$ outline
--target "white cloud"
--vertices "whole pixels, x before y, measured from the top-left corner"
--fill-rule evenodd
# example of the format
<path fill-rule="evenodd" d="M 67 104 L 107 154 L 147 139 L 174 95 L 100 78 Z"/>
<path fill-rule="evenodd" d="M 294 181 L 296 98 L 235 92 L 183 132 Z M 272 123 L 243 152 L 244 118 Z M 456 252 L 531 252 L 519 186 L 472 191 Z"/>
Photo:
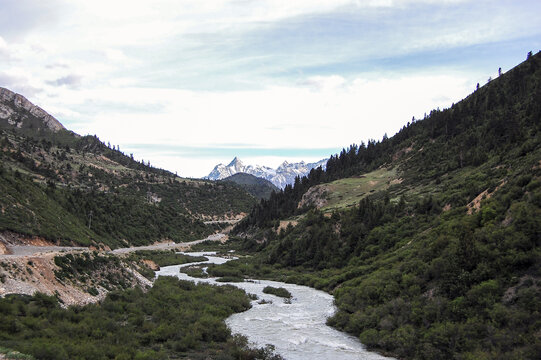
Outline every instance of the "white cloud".
<path fill-rule="evenodd" d="M 227 147 L 236 144 L 256 144 L 261 148 L 334 148 L 395 132 L 413 116 L 420 117 L 433 108 L 447 106 L 467 95 L 486 72 L 472 71 L 466 58 L 452 70 L 442 67 L 427 69 L 421 58 L 428 51 L 476 45 L 538 34 L 540 29 L 528 20 L 540 5 L 528 3 L 529 11 L 504 0 L 497 6 L 488 1 L 450 0 L 211 0 L 109 1 L 65 0 L 54 20 L 32 31 L 32 25 L 14 41 L 0 37 L 0 85 L 21 92 L 77 132 L 95 134 L 116 144 L 160 144 L 193 147 Z M 158 165 L 192 176 L 204 176 L 217 161 L 201 157 L 195 160 L 149 149 L 139 155 Z M 405 73 L 391 67 L 405 55 L 417 55 L 421 63 L 412 65 Z M 253 161 L 281 162 L 283 157 L 254 157 Z M 305 31 L 298 39 L 281 25 Z M 345 20 L 358 23 L 350 27 L 340 27 Z M 310 23 L 322 27 L 315 30 L 303 28 Z M 390 62 L 390 71 L 384 63 L 372 59 L 384 59 Z M 420 13 L 407 12 L 410 6 Z"/>
<path fill-rule="evenodd" d="M 124 54 L 122 50 L 110 48 L 105 50 L 105 55 L 107 59 L 111 61 L 116 62 L 124 63 L 131 60 L 131 59 Z"/>
<path fill-rule="evenodd" d="M 71 31 L 56 34 L 60 38 L 70 38 L 76 34 L 81 38 L 77 45 L 81 48 L 85 46 L 104 47 L 127 46 L 142 46 L 156 43 L 181 34 L 202 33 L 218 33 L 225 29 L 232 29 L 251 24 L 275 21 L 304 14 L 325 12 L 350 3 L 352 0 L 301 0 L 291 1 L 259 0 L 255 1 L 217 0 L 202 1 L 198 0 L 184 0 L 180 2 L 175 0 L 145 1 L 122 0 L 118 1 L 100 0 L 88 1 L 69 1 L 71 19 L 67 25 Z"/>
<path fill-rule="evenodd" d="M 54 86 L 65 86 L 73 88 L 78 88 L 81 86 L 82 80 L 81 76 L 74 74 L 69 74 L 56 79 L 55 80 L 47 81 L 46 80 L 47 84 Z"/>
<path fill-rule="evenodd" d="M 0 59 L 9 57 L 9 52 L 6 41 L 0 36 Z"/>
<path fill-rule="evenodd" d="M 391 135 L 402 127 L 414 115 L 419 118 L 437 106 L 445 107 L 467 95 L 474 87 L 465 75 L 447 76 L 419 74 L 409 76 L 368 79 L 358 78 L 348 81 L 338 76 L 318 77 L 318 83 L 332 85 L 313 88 L 302 86 L 274 86 L 255 91 L 203 92 L 169 89 L 122 88 L 104 88 L 74 92 L 59 88 L 59 97 L 46 99 L 61 121 L 71 119 L 69 127 L 82 134 L 98 134 L 102 139 L 117 144 L 156 144 L 199 148 L 234 147 L 243 144 L 257 144 L 258 148 L 272 149 L 277 148 L 339 148 L 371 138 L 380 139 L 385 132 Z M 216 159 L 189 159 L 180 154 L 163 153 L 150 147 L 148 151 L 139 155 L 161 166 L 192 176 L 204 176 L 208 170 L 208 163 L 218 163 Z M 117 103 L 113 106 L 106 106 L 112 99 Z M 96 102 L 96 108 L 89 106 L 87 102 Z M 85 107 L 89 108 L 81 114 L 78 110 Z M 273 157 L 281 162 L 285 157 Z M 69 117 L 64 120 L 58 113 Z M 194 166 L 201 160 L 201 165 Z M 84 122 L 76 121 L 82 118 Z"/>
<path fill-rule="evenodd" d="M 324 90 L 335 90 L 342 87 L 346 84 L 346 79 L 341 76 L 337 75 L 332 75 L 328 76 L 312 76 L 298 83 L 301 85 L 307 86 L 319 91 Z"/>

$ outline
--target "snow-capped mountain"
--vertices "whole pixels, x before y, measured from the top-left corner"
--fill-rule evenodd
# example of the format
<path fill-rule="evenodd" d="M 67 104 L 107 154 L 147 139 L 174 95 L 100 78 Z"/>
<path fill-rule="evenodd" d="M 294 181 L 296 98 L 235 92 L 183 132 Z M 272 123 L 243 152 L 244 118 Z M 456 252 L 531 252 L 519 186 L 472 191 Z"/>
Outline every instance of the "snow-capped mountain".
<path fill-rule="evenodd" d="M 265 166 L 255 165 L 244 165 L 238 157 L 235 157 L 228 165 L 220 164 L 216 165 L 209 175 L 204 178 L 212 180 L 219 180 L 224 179 L 237 173 L 247 173 L 268 180 L 278 187 L 282 189 L 288 184 L 293 184 L 295 177 L 299 176 L 301 177 L 307 175 L 312 169 L 320 166 L 324 169 L 326 168 L 327 158 L 314 163 L 306 163 L 302 161 L 298 163 L 289 163 L 285 160 L 278 168 L 274 169 Z"/>

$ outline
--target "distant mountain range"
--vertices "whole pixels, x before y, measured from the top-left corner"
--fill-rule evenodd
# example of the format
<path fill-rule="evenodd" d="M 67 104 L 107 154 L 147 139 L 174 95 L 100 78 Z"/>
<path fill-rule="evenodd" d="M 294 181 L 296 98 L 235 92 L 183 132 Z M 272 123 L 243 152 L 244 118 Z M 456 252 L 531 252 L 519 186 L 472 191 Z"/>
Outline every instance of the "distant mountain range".
<path fill-rule="evenodd" d="M 221 180 L 229 177 L 237 173 L 244 173 L 268 180 L 269 181 L 282 190 L 287 184 L 293 184 L 296 176 L 302 177 L 308 174 L 313 169 L 321 166 L 325 171 L 327 160 L 329 159 L 324 159 L 314 163 L 306 163 L 303 161 L 296 163 L 289 163 L 285 161 L 278 167 L 275 169 L 269 167 L 257 165 L 244 165 L 241 160 L 236 157 L 227 165 L 221 164 L 216 165 L 209 175 L 204 179 L 217 180 Z"/>

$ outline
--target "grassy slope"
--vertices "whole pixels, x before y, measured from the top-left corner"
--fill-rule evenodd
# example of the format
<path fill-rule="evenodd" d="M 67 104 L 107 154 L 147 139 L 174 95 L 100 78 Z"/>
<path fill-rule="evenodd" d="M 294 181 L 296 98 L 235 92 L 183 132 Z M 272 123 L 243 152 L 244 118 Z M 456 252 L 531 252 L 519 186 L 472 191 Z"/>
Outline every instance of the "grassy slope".
<path fill-rule="evenodd" d="M 359 176 L 340 179 L 332 182 L 315 186 L 311 191 L 317 192 L 322 194 L 321 198 L 325 200 L 321 210 L 325 212 L 331 212 L 335 210 L 342 210 L 357 205 L 361 199 L 375 192 L 385 190 L 395 183 L 400 182 L 395 168 L 381 168 L 376 170 Z"/>

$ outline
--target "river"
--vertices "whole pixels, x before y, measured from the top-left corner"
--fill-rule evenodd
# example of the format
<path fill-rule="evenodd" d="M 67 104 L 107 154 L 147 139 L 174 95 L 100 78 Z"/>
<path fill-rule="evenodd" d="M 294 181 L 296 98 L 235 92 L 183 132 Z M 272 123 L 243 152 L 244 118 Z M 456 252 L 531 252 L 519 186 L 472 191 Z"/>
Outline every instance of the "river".
<path fill-rule="evenodd" d="M 230 284 L 240 288 L 251 294 L 255 294 L 259 299 L 252 302 L 252 308 L 244 312 L 235 314 L 226 319 L 226 323 L 233 333 L 238 333 L 247 337 L 249 341 L 259 347 L 271 344 L 275 346 L 276 352 L 288 360 L 313 359 L 354 360 L 352 359 L 375 360 L 392 359 L 366 350 L 364 346 L 354 337 L 334 329 L 326 325 L 326 319 L 336 311 L 332 295 L 304 286 L 264 280 L 256 280 L 239 283 L 226 283 L 216 282 L 214 278 L 204 279 L 191 277 L 178 271 L 181 267 L 193 265 L 202 263 L 187 264 L 163 267 L 157 272 L 155 276 L 176 276 L 180 279 L 221 285 Z M 263 293 L 263 288 L 267 286 L 282 287 L 288 290 L 292 295 L 290 303 L 279 297 Z M 205 256 L 209 259 L 208 263 L 221 264 L 229 260 L 215 256 L 215 252 L 193 252 L 184 254 L 196 256 Z M 263 299 L 266 303 L 259 303 Z"/>

